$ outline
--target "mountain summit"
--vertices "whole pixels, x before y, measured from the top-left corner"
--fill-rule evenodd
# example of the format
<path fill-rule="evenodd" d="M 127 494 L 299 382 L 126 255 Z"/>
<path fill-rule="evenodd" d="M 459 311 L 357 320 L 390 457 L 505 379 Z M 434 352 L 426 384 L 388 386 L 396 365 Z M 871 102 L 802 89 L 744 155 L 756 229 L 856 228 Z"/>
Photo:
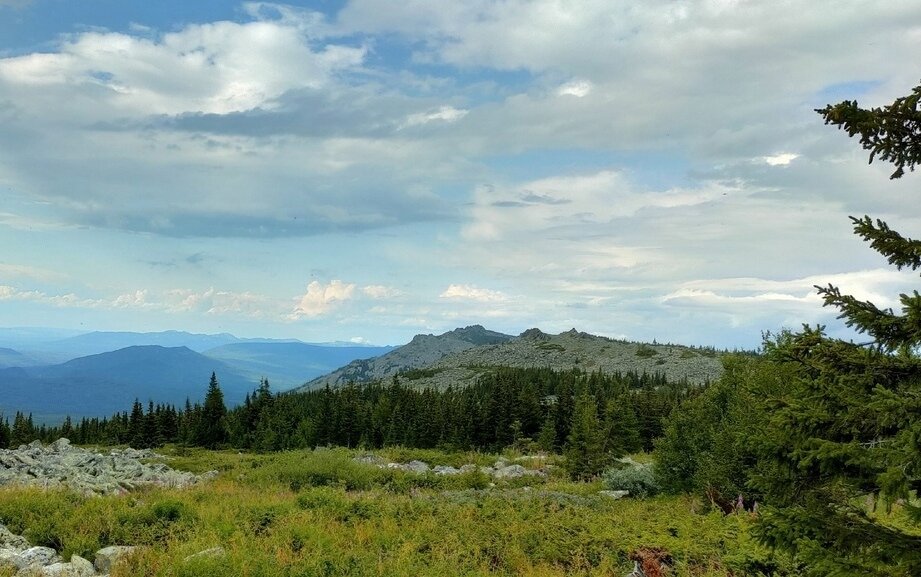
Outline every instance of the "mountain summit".
<path fill-rule="evenodd" d="M 409 343 L 386 354 L 370 359 L 355 361 L 329 374 L 309 382 L 302 389 L 307 389 L 389 379 L 397 376 L 419 387 L 429 386 L 438 388 L 468 384 L 485 371 L 502 366 L 526 368 L 545 367 L 557 370 L 581 369 L 606 373 L 634 371 L 640 373 L 661 373 L 672 380 L 686 379 L 691 382 L 702 383 L 718 377 L 723 370 L 715 350 L 683 346 L 637 343 L 593 335 L 573 329 L 556 335 L 547 334 L 537 328 L 528 329 L 516 337 L 488 330 L 477 324 L 438 335 L 417 335 Z"/>

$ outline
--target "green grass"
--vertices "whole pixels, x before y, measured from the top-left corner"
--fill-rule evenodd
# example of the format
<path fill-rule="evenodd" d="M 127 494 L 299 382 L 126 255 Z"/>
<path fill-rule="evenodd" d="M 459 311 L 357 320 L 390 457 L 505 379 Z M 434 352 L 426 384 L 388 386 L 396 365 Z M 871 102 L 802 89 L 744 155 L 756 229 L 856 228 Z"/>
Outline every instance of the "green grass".
<path fill-rule="evenodd" d="M 355 452 L 334 449 L 261 455 L 173 449 L 169 465 L 194 471 L 220 470 L 217 480 L 185 490 L 150 489 L 121 496 L 85 497 L 68 492 L 18 488 L 0 488 L 0 521 L 38 543 L 57 548 L 67 559 L 73 552 L 91 559 L 97 549 L 112 544 L 144 545 L 144 550 L 112 576 L 199 576 L 430 575 L 625 575 L 633 566 L 626 556 L 637 547 L 663 547 L 673 554 L 673 576 L 753 575 L 775 561 L 748 536 L 750 516 L 707 513 L 690 497 L 660 497 L 644 500 L 613 500 L 597 494 L 601 483 L 575 483 L 551 475 L 548 479 L 527 478 L 490 486 L 491 479 L 480 474 L 454 477 L 418 476 L 353 462 Z M 457 454 L 389 449 L 384 457 L 395 460 L 420 458 L 432 464 L 493 463 L 497 455 Z M 227 558 L 183 562 L 184 557 L 219 544 L 227 550 Z"/>

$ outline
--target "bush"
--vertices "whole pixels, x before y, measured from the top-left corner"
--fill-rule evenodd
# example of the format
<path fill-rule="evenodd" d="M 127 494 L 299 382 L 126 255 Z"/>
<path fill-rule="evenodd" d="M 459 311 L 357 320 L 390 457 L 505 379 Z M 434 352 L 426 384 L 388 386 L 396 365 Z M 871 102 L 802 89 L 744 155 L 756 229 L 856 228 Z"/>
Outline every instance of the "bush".
<path fill-rule="evenodd" d="M 653 496 L 659 493 L 661 489 L 656 478 L 652 463 L 637 465 L 632 465 L 624 467 L 617 467 L 606 470 L 602 475 L 603 483 L 607 490 L 627 490 L 631 496 L 642 498 Z"/>

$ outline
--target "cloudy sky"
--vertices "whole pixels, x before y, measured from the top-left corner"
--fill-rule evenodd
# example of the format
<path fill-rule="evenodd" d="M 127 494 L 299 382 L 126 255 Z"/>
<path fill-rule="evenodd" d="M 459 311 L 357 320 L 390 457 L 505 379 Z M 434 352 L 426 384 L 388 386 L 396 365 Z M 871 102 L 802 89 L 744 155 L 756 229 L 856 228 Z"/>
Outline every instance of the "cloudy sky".
<path fill-rule="evenodd" d="M 857 143 L 823 122 L 812 109 L 846 99 L 877 107 L 909 92 L 921 79 L 921 4 L 917 0 L 777 1 L 349 0 L 284 4 L 224 1 L 0 0 L 0 325 L 142 331 L 172 329 L 322 341 L 351 340 L 390 344 L 475 323 L 505 332 L 581 330 L 615 337 L 729 347 L 757 347 L 763 331 L 822 322 L 839 331 L 832 311 L 822 309 L 812 285 L 833 282 L 846 291 L 891 307 L 898 293 L 918 287 L 917 276 L 896 272 L 853 235 L 848 215 L 871 214 L 910 236 L 921 236 L 920 174 L 889 182 L 890 166 L 868 163 Z"/>

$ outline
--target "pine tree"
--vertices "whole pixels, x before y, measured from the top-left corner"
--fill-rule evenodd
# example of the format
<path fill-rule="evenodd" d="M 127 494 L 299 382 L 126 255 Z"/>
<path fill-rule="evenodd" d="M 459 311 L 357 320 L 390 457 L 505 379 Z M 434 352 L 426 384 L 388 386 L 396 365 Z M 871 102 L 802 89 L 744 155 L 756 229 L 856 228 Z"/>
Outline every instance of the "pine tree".
<path fill-rule="evenodd" d="M 548 412 L 546 417 L 539 431 L 537 440 L 536 442 L 539 449 L 548 453 L 553 453 L 556 446 L 557 435 L 555 423 L 555 419 L 552 412 Z"/>
<path fill-rule="evenodd" d="M 626 454 L 636 452 L 642 449 L 642 441 L 640 437 L 638 420 L 629 399 L 624 397 L 607 401 L 605 409 L 604 426 L 604 451 L 612 457 L 620 457 Z"/>
<path fill-rule="evenodd" d="M 758 532 L 768 544 L 793 551 L 813 575 L 921 576 L 921 506 L 917 500 L 921 482 L 921 336 L 921 294 L 901 295 L 901 310 L 883 309 L 845 294 L 832 285 L 818 288 L 826 306 L 837 308 L 844 323 L 871 338 L 869 343 L 857 344 L 827 337 L 821 327 L 805 329 L 777 340 L 766 351 L 770 360 L 795 369 L 795 377 L 785 383 L 787 391 L 778 398 L 761 454 L 767 471 L 754 480 L 764 492 L 767 505 Z M 837 125 L 852 135 L 861 134 L 861 144 L 875 156 L 891 162 L 898 168 L 891 178 L 901 178 L 906 167 L 911 170 L 921 161 L 921 114 L 918 110 L 921 85 L 908 97 L 898 99 L 890 106 L 865 111 L 850 100 L 818 111 L 828 123 Z M 853 219 L 855 232 L 898 269 L 921 269 L 921 242 L 901 236 L 882 222 L 865 217 Z M 904 523 L 893 523 L 884 515 L 874 515 L 868 501 L 902 508 L 907 514 Z"/>
<path fill-rule="evenodd" d="M 209 384 L 204 403 L 201 409 L 201 414 L 198 420 L 195 438 L 195 444 L 203 447 L 214 448 L 227 441 L 227 431 L 225 419 L 227 411 L 223 398 L 223 394 L 221 390 L 215 373 L 213 371 Z"/>
<path fill-rule="evenodd" d="M 10 445 L 11 433 L 11 429 L 7 420 L 0 414 L 0 449 L 7 449 Z"/>
<path fill-rule="evenodd" d="M 584 394 L 577 398 L 573 413 L 571 426 L 565 450 L 565 455 L 567 462 L 567 468 L 574 479 L 588 479 L 600 473 L 607 464 L 603 447 L 603 435 L 597 412 L 596 399 L 592 396 Z"/>
<path fill-rule="evenodd" d="M 135 448 L 142 448 L 147 446 L 144 437 L 144 425 L 145 421 L 144 417 L 143 406 L 136 397 L 132 406 L 131 414 L 129 420 L 129 445 Z"/>

